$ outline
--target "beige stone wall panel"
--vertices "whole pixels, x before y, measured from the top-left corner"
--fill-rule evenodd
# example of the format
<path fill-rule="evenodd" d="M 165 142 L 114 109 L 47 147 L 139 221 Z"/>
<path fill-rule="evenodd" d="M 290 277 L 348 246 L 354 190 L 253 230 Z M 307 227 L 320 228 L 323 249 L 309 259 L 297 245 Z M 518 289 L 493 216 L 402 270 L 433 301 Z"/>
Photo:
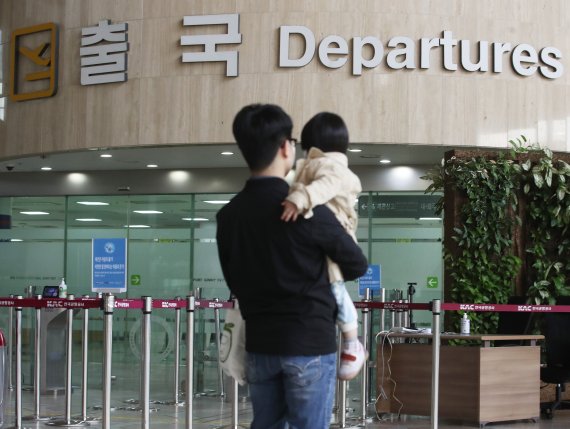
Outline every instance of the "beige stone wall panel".
<path fill-rule="evenodd" d="M 0 158 L 55 151 L 105 147 L 183 144 L 207 144 L 232 142 L 231 123 L 237 110 L 250 102 L 268 102 L 282 105 L 292 116 L 296 124 L 294 132 L 298 137 L 303 123 L 322 109 L 339 113 L 348 123 L 352 142 L 418 144 L 460 146 L 507 147 L 507 140 L 524 133 L 531 139 L 558 150 L 570 150 L 568 102 L 570 64 L 561 79 L 551 81 L 538 74 L 524 78 L 511 71 L 510 56 L 506 54 L 503 74 L 443 70 L 441 49 L 431 52 L 431 69 L 419 70 L 419 39 L 440 37 L 443 30 L 452 30 L 456 39 L 469 39 L 474 50 L 477 41 L 527 43 L 538 49 L 552 45 L 562 50 L 565 64 L 570 54 L 569 36 L 566 29 L 570 22 L 570 3 L 563 0 L 507 0 L 503 1 L 407 0 L 290 0 L 203 0 L 5 0 L 0 3 L 0 26 L 3 51 L 2 78 L 5 94 L 9 83 L 7 60 L 10 30 L 49 21 L 60 23 L 60 74 L 58 95 L 50 99 L 18 103 L 8 102 L 5 123 L 0 122 Z M 95 25 L 102 19 L 129 23 L 128 83 L 82 87 L 80 83 L 80 28 Z M 225 63 L 186 64 L 181 61 L 182 53 L 195 48 L 180 47 L 180 37 L 185 34 L 218 33 L 217 28 L 191 29 L 181 25 L 184 15 L 230 13 L 240 12 L 240 29 L 243 41 L 239 47 L 240 77 L 225 78 Z M 317 44 L 328 35 L 336 34 L 348 41 L 350 53 L 343 68 L 329 69 L 320 64 L 317 51 L 311 63 L 299 69 L 278 68 L 279 29 L 280 25 L 304 25 L 314 32 Z M 386 50 L 380 67 L 362 70 L 362 76 L 351 76 L 353 37 L 377 36 L 385 45 L 393 36 L 408 36 L 415 42 L 417 61 L 415 70 L 389 70 L 385 64 Z M 299 38 L 292 40 L 291 56 L 300 55 L 304 48 Z M 459 64 L 459 49 L 454 50 L 454 59 Z M 237 49 L 232 44 L 220 49 Z"/>

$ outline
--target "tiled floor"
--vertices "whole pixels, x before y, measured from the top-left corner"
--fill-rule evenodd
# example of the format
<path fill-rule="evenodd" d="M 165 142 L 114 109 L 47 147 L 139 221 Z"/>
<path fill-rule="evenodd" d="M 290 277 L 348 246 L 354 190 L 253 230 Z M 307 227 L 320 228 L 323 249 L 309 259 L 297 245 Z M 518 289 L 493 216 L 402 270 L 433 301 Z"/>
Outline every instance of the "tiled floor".
<path fill-rule="evenodd" d="M 196 393 L 194 400 L 192 429 L 203 429 L 232 428 L 232 405 L 228 398 L 222 398 L 214 392 L 219 389 L 216 361 L 202 352 L 195 362 L 195 383 Z M 137 406 L 127 401 L 140 398 L 139 385 L 140 375 L 138 359 L 117 341 L 114 346 L 112 371 L 114 376 L 111 403 L 115 409 L 111 413 L 111 428 L 116 429 L 142 428 L 142 412 L 127 410 Z M 350 418 L 360 413 L 359 376 L 349 386 L 347 406 L 349 410 L 346 427 L 365 427 L 369 429 L 389 428 L 394 429 L 431 429 L 430 419 L 425 417 L 402 416 L 399 420 L 395 415 L 376 416 L 372 403 L 368 408 L 366 424 Z M 150 397 L 152 401 L 172 401 L 174 397 L 174 382 L 172 361 L 157 361 L 151 367 Z M 88 389 L 88 415 L 101 418 L 101 409 L 92 409 L 102 404 L 102 394 L 101 383 L 102 367 L 100 350 L 95 347 L 90 355 Z M 184 407 L 153 403 L 150 407 L 159 409 L 150 414 L 150 428 L 186 428 Z M 515 429 L 570 429 L 570 410 L 556 411 L 553 420 L 542 419 L 537 422 L 521 421 L 487 425 L 488 428 Z M 57 396 L 51 393 L 41 396 L 40 416 L 64 418 L 66 398 L 61 390 Z M 5 408 L 4 428 L 15 426 L 15 392 L 10 390 Z M 238 409 L 240 427 L 248 428 L 252 418 L 251 404 L 240 397 Z M 22 393 L 22 416 L 28 417 L 34 414 L 34 392 L 26 388 Z M 78 386 L 73 388 L 71 415 L 75 419 L 81 412 L 82 391 Z M 440 421 L 438 427 L 447 429 L 478 428 L 478 424 Z M 73 373 L 73 386 L 81 384 L 81 355 L 74 356 Z M 21 428 L 54 428 L 45 421 L 40 422 L 24 420 Z M 28 361 L 23 366 L 23 382 L 30 385 L 33 373 Z M 91 426 L 102 427 L 101 422 L 93 422 Z M 239 395 L 246 396 L 246 390 L 241 389 Z M 229 392 L 231 383 L 227 383 L 224 388 Z M 184 376 L 184 363 L 179 376 Z M 333 424 L 331 428 L 338 428 L 339 424 Z"/>
<path fill-rule="evenodd" d="M 194 418 L 192 427 L 196 429 L 212 429 L 224 427 L 232 428 L 232 418 L 231 403 L 218 396 L 199 396 L 194 399 Z M 345 427 L 354 427 L 404 429 L 427 429 L 431 427 L 429 418 L 422 417 L 402 416 L 399 420 L 395 415 L 375 416 L 371 405 L 368 420 L 365 425 L 357 420 L 350 419 L 350 413 Z M 185 407 L 152 403 L 151 407 L 159 409 L 150 413 L 150 428 L 185 428 Z M 538 422 L 524 421 L 486 425 L 490 428 L 515 429 L 570 429 L 570 410 L 556 411 L 553 420 L 542 419 Z M 111 412 L 111 428 L 122 429 L 142 427 L 141 412 L 117 409 Z M 62 418 L 65 414 L 65 396 L 61 392 L 57 397 L 52 394 L 41 396 L 41 416 Z M 124 401 L 139 397 L 137 393 L 124 384 L 115 381 L 112 391 L 112 402 L 114 407 L 119 408 L 137 407 Z M 239 404 L 239 427 L 248 428 L 251 421 L 251 405 L 243 399 Z M 101 405 L 101 389 L 89 390 L 89 401 L 88 416 L 101 417 L 101 410 L 93 410 L 92 406 Z M 4 427 L 15 427 L 14 404 L 14 392 L 9 392 Z M 28 417 L 33 415 L 33 391 L 22 391 L 23 405 L 22 416 Z M 81 411 L 81 389 L 75 389 L 72 398 L 72 417 L 74 420 Z M 439 427 L 448 429 L 478 427 L 476 424 L 440 421 Z M 54 428 L 46 422 L 38 422 L 25 419 L 21 428 Z M 348 406 L 360 409 L 356 398 L 352 398 Z M 94 421 L 91 425 L 97 427 L 102 423 Z M 156 399 L 169 400 L 170 398 L 164 397 Z M 330 427 L 340 427 L 337 423 Z"/>

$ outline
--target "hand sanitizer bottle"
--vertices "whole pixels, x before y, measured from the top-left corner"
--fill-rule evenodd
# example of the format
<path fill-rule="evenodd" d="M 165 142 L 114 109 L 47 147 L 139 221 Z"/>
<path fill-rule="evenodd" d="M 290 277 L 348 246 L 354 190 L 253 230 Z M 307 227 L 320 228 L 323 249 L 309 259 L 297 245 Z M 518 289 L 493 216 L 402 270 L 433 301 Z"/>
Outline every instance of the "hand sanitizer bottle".
<path fill-rule="evenodd" d="M 59 286 L 59 298 L 67 298 L 67 286 L 63 277 Z"/>
<path fill-rule="evenodd" d="M 461 320 L 461 334 L 464 335 L 469 335 L 470 333 L 470 320 L 465 312 L 463 315 L 463 317 Z"/>

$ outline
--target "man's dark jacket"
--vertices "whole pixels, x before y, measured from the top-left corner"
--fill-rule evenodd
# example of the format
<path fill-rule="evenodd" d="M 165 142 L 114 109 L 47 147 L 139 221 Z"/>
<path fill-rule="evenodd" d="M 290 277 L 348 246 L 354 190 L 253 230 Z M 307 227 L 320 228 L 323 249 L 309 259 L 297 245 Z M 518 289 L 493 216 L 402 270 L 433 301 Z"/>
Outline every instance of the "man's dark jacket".
<path fill-rule="evenodd" d="M 246 322 L 246 349 L 250 352 L 285 355 L 317 355 L 334 353 L 336 349 L 335 321 L 336 305 L 328 278 L 326 255 L 338 264 L 346 280 L 352 280 L 364 274 L 367 268 L 367 261 L 360 248 L 345 231 L 330 210 L 324 206 L 317 206 L 311 219 L 298 218 L 296 222 L 285 222 L 280 219 L 283 209 L 282 204 L 290 188 L 284 180 L 276 177 L 249 178 L 243 190 L 217 213 L 217 243 L 222 270 L 226 281 L 232 293 L 238 298 L 242 314 Z"/>

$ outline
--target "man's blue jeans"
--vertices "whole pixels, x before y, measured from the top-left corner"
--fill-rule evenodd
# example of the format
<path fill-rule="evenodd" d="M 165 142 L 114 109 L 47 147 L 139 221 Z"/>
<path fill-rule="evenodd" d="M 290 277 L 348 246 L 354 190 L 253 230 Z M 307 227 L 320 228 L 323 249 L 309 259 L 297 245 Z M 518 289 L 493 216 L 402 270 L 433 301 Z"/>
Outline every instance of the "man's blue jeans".
<path fill-rule="evenodd" d="M 289 356 L 248 353 L 247 376 L 254 418 L 250 429 L 329 429 L 335 388 L 336 374 L 336 353 L 326 355 L 308 356 Z"/>

